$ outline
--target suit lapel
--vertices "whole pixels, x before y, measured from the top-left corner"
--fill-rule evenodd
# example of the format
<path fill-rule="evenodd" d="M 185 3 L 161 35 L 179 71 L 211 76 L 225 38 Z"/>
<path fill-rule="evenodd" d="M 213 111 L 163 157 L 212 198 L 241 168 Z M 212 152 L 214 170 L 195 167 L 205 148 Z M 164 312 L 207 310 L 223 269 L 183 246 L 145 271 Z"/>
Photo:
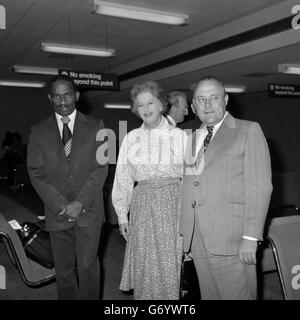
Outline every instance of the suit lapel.
<path fill-rule="evenodd" d="M 77 112 L 75 120 L 73 133 L 72 140 L 72 145 L 70 159 L 71 163 L 76 159 L 78 155 L 82 150 L 83 143 L 86 137 L 87 132 L 88 128 L 87 123 L 88 123 L 87 118 L 83 114 L 78 111 Z"/>
<path fill-rule="evenodd" d="M 46 125 L 45 137 L 44 138 L 46 142 L 47 146 L 47 150 L 51 152 L 53 159 L 58 159 L 52 161 L 56 161 L 59 163 L 67 165 L 67 160 L 65 156 L 64 150 L 56 118 L 54 114 L 53 116 L 48 119 L 48 123 Z"/>
<path fill-rule="evenodd" d="M 236 121 L 232 115 L 228 112 L 222 124 L 214 136 L 207 149 L 204 156 L 204 169 L 222 150 L 226 148 L 227 142 L 231 140 L 231 134 L 236 127 Z M 198 139 L 200 134 L 200 130 L 196 130 L 189 138 L 190 139 L 188 143 L 186 157 L 186 169 L 192 170 L 195 176 L 199 174 L 199 170 L 193 166 L 196 157 L 195 152 Z M 199 128 L 202 129 L 203 125 Z"/>
<path fill-rule="evenodd" d="M 49 120 L 47 132 L 48 139 L 51 146 L 51 148 L 55 153 L 64 155 L 64 150 L 61 138 L 59 131 L 58 124 L 57 126 L 57 121 L 55 116 L 54 116 L 49 119 Z"/>
<path fill-rule="evenodd" d="M 225 118 L 222 124 L 213 138 L 208 147 L 205 153 L 204 158 L 204 166 L 206 166 L 225 148 L 228 138 L 230 141 L 230 134 L 232 130 L 236 128 L 236 122 L 234 118 L 232 117 L 230 113 L 228 113 Z"/>

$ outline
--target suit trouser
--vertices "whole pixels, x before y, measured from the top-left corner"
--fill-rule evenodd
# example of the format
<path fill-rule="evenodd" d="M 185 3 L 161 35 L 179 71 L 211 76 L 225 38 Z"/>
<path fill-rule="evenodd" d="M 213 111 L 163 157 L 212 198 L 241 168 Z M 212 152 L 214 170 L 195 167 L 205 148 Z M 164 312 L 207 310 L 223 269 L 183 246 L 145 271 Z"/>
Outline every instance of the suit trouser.
<path fill-rule="evenodd" d="M 206 249 L 198 223 L 197 218 L 196 219 L 194 232 L 191 247 L 192 254 L 198 277 L 201 294 L 201 298 L 204 300 L 233 300 L 256 299 L 256 265 L 243 265 L 240 261 L 238 255 L 218 255 L 209 253 Z"/>
<path fill-rule="evenodd" d="M 56 278 L 58 299 L 66 299 L 70 300 L 79 299 L 100 299 L 100 268 L 98 256 L 98 250 L 101 231 L 101 225 L 93 227 L 80 227 L 76 225 L 70 229 L 59 231 L 50 231 L 50 235 L 56 273 Z"/>

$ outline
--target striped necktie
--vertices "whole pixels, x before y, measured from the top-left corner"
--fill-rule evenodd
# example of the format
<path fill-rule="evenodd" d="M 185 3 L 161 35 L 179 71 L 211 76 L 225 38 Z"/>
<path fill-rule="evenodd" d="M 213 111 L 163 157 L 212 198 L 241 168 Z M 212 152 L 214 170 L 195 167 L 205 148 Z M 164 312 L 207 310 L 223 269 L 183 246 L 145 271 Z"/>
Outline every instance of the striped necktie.
<path fill-rule="evenodd" d="M 213 134 L 213 130 L 214 126 L 206 126 L 208 133 L 205 138 L 204 141 L 204 142 L 197 155 L 195 162 L 195 167 L 198 168 L 204 155 L 205 151 L 206 151 L 209 144 L 211 140 Z"/>
<path fill-rule="evenodd" d="M 62 117 L 61 120 L 63 124 L 62 139 L 63 144 L 66 157 L 68 158 L 71 152 L 72 140 L 72 134 L 68 125 L 69 121 L 70 123 L 70 118 L 66 116 L 67 117 Z"/>

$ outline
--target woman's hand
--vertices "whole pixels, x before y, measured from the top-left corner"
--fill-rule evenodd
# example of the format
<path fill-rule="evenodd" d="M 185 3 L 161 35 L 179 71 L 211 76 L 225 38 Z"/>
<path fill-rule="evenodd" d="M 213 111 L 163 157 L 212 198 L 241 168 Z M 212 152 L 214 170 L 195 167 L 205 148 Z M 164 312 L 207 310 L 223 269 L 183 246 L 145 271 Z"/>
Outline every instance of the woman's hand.
<path fill-rule="evenodd" d="M 126 241 L 128 241 L 129 231 L 129 229 L 128 222 L 121 224 L 119 227 L 120 234 L 124 237 Z"/>

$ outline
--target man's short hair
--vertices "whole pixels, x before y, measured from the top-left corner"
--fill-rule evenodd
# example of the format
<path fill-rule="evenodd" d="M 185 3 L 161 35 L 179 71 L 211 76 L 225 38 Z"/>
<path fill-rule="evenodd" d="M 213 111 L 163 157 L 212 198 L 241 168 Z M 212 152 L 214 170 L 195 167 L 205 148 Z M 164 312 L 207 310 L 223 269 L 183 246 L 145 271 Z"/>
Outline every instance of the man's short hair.
<path fill-rule="evenodd" d="M 221 80 L 218 78 L 217 77 L 208 75 L 209 76 L 205 76 L 200 79 L 194 89 L 193 94 L 193 96 L 195 92 L 201 83 L 207 81 L 213 81 L 217 83 L 223 90 L 224 91 L 224 95 L 227 95 L 226 90 Z"/>
<path fill-rule="evenodd" d="M 169 114 L 170 111 L 172 106 L 177 103 L 178 99 L 178 97 L 183 97 L 187 102 L 187 97 L 185 93 L 180 91 L 171 91 L 168 95 L 168 105 L 167 109 L 166 114 Z"/>
<path fill-rule="evenodd" d="M 177 97 L 181 97 L 180 96 L 186 99 L 187 100 L 186 94 L 184 92 L 178 91 L 173 91 L 169 93 L 168 98 L 169 103 L 172 104 L 176 103 Z"/>
<path fill-rule="evenodd" d="M 48 91 L 48 93 L 51 93 L 52 88 L 54 83 L 57 81 L 64 81 L 69 82 L 72 86 L 74 90 L 74 92 L 78 91 L 77 87 L 72 78 L 66 75 L 57 75 L 50 79 L 47 85 Z"/>

